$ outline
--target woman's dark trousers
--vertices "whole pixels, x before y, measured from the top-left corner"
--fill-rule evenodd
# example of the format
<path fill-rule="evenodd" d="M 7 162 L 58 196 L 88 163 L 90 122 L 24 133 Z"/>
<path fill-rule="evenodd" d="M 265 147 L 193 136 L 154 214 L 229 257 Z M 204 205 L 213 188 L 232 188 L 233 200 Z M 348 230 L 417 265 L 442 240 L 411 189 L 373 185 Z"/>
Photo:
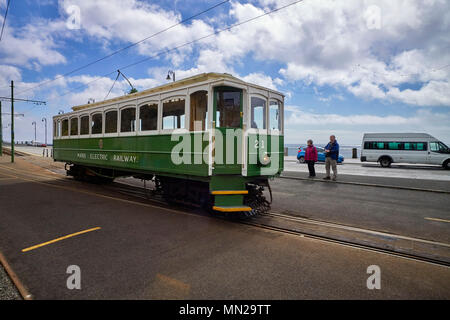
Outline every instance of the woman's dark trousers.
<path fill-rule="evenodd" d="M 307 163 L 308 165 L 309 175 L 314 177 L 315 175 L 316 177 L 315 171 L 315 167 L 314 169 L 315 162 L 310 160 L 308 160 Z"/>

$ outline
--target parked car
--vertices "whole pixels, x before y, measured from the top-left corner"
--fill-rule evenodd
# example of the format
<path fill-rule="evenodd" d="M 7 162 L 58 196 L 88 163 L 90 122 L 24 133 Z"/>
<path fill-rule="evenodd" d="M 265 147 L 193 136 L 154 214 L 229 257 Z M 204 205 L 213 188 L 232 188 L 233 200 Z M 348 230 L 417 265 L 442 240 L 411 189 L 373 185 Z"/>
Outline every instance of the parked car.
<path fill-rule="evenodd" d="M 318 162 L 325 162 L 325 159 L 326 157 L 324 148 L 320 147 L 316 147 L 318 154 Z M 298 151 L 297 158 L 300 163 L 304 163 L 305 161 L 305 148 L 307 147 L 300 147 Z M 339 156 L 337 162 L 337 163 L 341 163 L 344 162 L 344 157 L 340 155 Z"/>
<path fill-rule="evenodd" d="M 425 133 L 365 133 L 363 139 L 361 153 L 361 162 L 379 162 L 382 167 L 388 167 L 393 163 L 397 162 L 402 163 L 425 164 L 434 164 L 442 166 L 445 169 L 450 169 L 450 148 L 434 137 Z"/>

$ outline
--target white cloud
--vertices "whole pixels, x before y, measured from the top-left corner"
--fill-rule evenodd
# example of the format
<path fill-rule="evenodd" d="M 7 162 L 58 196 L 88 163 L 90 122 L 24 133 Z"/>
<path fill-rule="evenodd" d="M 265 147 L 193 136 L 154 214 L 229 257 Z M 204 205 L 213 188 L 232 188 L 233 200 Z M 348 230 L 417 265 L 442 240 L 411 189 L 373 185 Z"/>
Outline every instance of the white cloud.
<path fill-rule="evenodd" d="M 321 114 L 305 110 L 299 106 L 285 106 L 285 131 L 286 143 L 293 143 L 300 144 L 304 143 L 307 139 L 311 138 L 318 143 L 325 143 L 330 134 L 336 134 L 341 143 L 349 145 L 360 144 L 363 133 L 370 132 L 425 132 L 430 134 L 445 141 L 450 142 L 450 128 L 447 123 L 450 123 L 450 114 L 446 113 L 434 113 L 427 109 L 420 109 L 414 114 L 410 116 L 389 115 L 385 116 L 381 116 L 369 114 L 351 115 L 329 114 Z"/>
<path fill-rule="evenodd" d="M 15 79 L 19 81 L 21 80 L 21 74 L 19 69 L 13 66 L 7 65 L 0 65 L 0 88 L 7 86 L 11 85 L 10 84 L 11 79 Z M 3 91 L 0 91 L 1 92 L 3 93 Z"/>
<path fill-rule="evenodd" d="M 57 43 L 56 39 L 57 35 L 64 32 L 64 22 L 60 20 L 50 21 L 37 18 L 34 22 L 26 25 L 24 27 L 15 29 L 8 26 L 8 30 L 5 30 L 2 41 L 3 45 L 0 48 L 0 63 L 16 65 L 21 67 L 32 68 L 39 70 L 41 66 L 54 65 L 66 62 L 66 58 L 58 51 L 62 45 Z"/>
<path fill-rule="evenodd" d="M 118 1 L 104 0 L 93 1 L 89 0 L 80 0 L 76 1 L 68 0 L 61 0 L 60 4 L 63 9 L 70 5 L 74 4 L 80 8 L 81 18 L 81 31 L 85 33 L 90 37 L 105 41 L 109 44 L 120 42 L 130 43 L 139 41 L 155 33 L 170 27 L 182 20 L 181 15 L 172 11 L 165 10 L 159 6 L 136 0 L 122 0 Z M 213 28 L 202 20 L 194 19 L 188 23 L 174 27 L 160 35 L 151 38 L 141 43 L 137 46 L 139 54 L 153 56 L 157 52 L 163 49 L 169 49 L 202 36 L 213 32 Z M 171 54 L 172 64 L 178 66 L 184 61 L 185 55 L 189 54 L 191 49 L 188 45 Z"/>
<path fill-rule="evenodd" d="M 450 106 L 448 102 L 449 94 L 442 93 L 442 88 L 449 86 L 450 68 L 435 70 L 439 66 L 449 65 L 450 53 L 447 49 L 450 41 L 448 30 L 450 23 L 450 3 L 444 0 L 416 1 L 383 1 L 359 0 L 337 1 L 330 0 L 314 1 L 305 1 L 279 13 L 268 16 L 231 31 L 220 34 L 217 38 L 216 51 L 226 54 L 227 62 L 251 54 L 256 60 L 273 60 L 286 65 L 279 71 L 282 76 L 291 81 L 302 81 L 309 85 L 330 86 L 344 89 L 356 96 L 366 99 L 379 99 L 423 106 Z M 261 9 L 252 4 L 241 4 L 233 1 L 233 10 L 229 13 L 239 21 L 263 13 Z M 367 8 L 377 5 L 381 14 L 380 28 L 368 28 Z M 263 0 L 262 4 L 271 8 L 279 7 L 289 1 L 275 1 Z M 415 84 L 419 89 L 400 90 L 401 86 Z M 422 99 L 418 97 L 431 97 Z"/>

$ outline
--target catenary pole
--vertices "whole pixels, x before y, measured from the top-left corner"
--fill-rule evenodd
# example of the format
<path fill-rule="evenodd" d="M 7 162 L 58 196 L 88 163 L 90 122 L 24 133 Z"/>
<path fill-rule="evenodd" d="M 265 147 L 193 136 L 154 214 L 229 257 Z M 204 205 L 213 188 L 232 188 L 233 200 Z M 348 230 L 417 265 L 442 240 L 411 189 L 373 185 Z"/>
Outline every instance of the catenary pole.
<path fill-rule="evenodd" d="M 14 81 L 11 80 L 11 163 L 14 163 Z"/>
<path fill-rule="evenodd" d="M 47 145 L 47 119 L 45 117 L 41 119 L 43 120 L 41 121 L 45 122 L 45 145 Z"/>
<path fill-rule="evenodd" d="M 3 154 L 3 138 L 2 134 L 3 130 L 2 121 L 2 103 L 0 100 L 0 158 Z"/>

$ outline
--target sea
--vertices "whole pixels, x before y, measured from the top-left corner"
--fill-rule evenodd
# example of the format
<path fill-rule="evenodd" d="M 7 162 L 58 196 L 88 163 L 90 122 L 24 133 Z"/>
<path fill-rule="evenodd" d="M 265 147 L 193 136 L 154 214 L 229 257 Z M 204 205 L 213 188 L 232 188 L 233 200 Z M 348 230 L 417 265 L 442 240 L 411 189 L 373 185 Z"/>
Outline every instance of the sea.
<path fill-rule="evenodd" d="M 357 155 L 358 159 L 360 156 L 361 146 L 359 145 L 340 145 L 340 150 L 339 154 L 343 156 L 345 158 L 352 158 L 352 149 L 355 148 L 357 149 Z M 304 147 L 306 145 L 304 144 L 284 144 L 286 145 L 284 146 L 288 148 L 288 156 L 296 156 L 298 151 L 299 146 L 300 147 Z M 320 147 L 325 147 L 325 144 L 315 144 L 315 146 Z"/>

